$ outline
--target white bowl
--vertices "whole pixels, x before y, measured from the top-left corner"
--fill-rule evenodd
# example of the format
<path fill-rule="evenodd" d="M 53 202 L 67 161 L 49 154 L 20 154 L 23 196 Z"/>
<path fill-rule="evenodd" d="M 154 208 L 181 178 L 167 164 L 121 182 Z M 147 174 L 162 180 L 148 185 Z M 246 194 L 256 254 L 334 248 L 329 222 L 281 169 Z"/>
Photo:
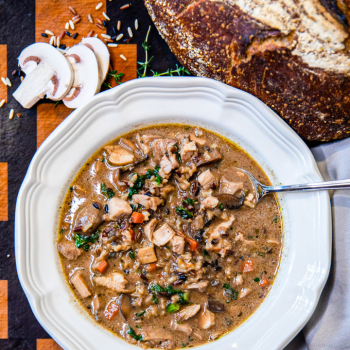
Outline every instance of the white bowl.
<path fill-rule="evenodd" d="M 213 80 L 202 78 L 180 78 L 148 78 L 131 81 L 109 91 L 99 94 L 64 120 L 42 145 L 33 158 L 19 193 L 16 207 L 15 234 L 16 261 L 19 278 L 36 318 L 50 335 L 65 349 L 130 349 L 134 347 L 96 324 L 75 300 L 72 291 L 67 287 L 59 261 L 56 242 L 59 207 L 71 181 L 76 173 L 93 152 L 108 141 L 139 125 L 172 122 L 195 124 L 220 133 L 235 141 L 259 163 L 274 184 L 289 184 L 322 181 L 312 154 L 300 138 L 269 108 L 253 96 Z M 234 331 L 214 342 L 203 345 L 201 349 L 231 348 L 238 349 L 283 349 L 305 324 L 313 313 L 329 273 L 331 253 L 331 218 L 329 197 L 327 191 L 279 195 L 284 225 L 284 247 L 279 271 L 270 293 L 255 313 Z"/>

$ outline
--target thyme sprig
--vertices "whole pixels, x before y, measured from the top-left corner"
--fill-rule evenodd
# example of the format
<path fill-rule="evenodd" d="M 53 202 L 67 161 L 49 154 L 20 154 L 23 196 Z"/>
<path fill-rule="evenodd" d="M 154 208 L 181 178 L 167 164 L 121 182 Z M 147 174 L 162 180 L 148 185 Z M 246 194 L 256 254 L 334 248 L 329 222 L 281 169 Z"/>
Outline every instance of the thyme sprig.
<path fill-rule="evenodd" d="M 118 85 L 122 84 L 121 80 L 125 74 L 123 73 L 118 73 L 117 70 L 113 70 L 113 71 L 108 72 L 107 77 L 107 79 L 113 78 L 115 81 L 117 85 Z M 111 84 L 104 81 L 103 86 L 108 88 L 112 88 Z"/>
<path fill-rule="evenodd" d="M 145 51 L 145 61 L 143 62 L 137 62 L 140 67 L 137 69 L 138 77 L 142 78 L 147 76 L 147 71 L 154 56 L 149 57 L 149 52 L 151 47 L 148 42 L 149 34 L 150 34 L 151 26 L 149 26 L 145 40 L 142 45 Z M 176 75 L 180 76 L 184 76 L 185 74 L 190 75 L 190 72 L 184 67 L 180 67 L 176 64 L 176 69 L 170 69 L 170 67 L 167 71 L 160 73 L 151 70 L 152 74 L 153 77 L 168 76 L 172 76 Z"/>

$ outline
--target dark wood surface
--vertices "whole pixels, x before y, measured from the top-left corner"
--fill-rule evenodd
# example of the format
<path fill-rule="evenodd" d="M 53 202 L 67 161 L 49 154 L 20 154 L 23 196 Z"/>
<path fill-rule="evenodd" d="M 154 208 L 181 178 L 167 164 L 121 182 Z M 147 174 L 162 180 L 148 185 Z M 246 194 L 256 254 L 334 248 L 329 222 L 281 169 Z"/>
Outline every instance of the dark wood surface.
<path fill-rule="evenodd" d="M 92 3 L 96 6 L 101 0 L 92 1 L 76 0 L 68 1 L 46 0 L 24 0 L 0 0 L 0 76 L 6 75 L 12 80 L 12 87 L 7 88 L 7 99 L 6 89 L 0 80 L 0 100 L 6 98 L 8 102 L 4 107 L 0 108 L 0 235 L 1 239 L 0 250 L 0 350 L 21 349 L 31 350 L 35 349 L 46 350 L 59 348 L 53 341 L 49 340 L 49 336 L 37 321 L 34 316 L 18 280 L 15 263 L 14 244 L 14 219 L 16 199 L 20 186 L 37 147 L 45 139 L 48 128 L 54 128 L 69 112 L 61 106 L 56 110 L 52 101 L 42 101 L 30 110 L 24 109 L 12 98 L 12 94 L 19 85 L 20 80 L 11 76 L 12 71 L 17 68 L 17 57 L 24 48 L 41 38 L 36 35 L 36 28 L 43 28 L 43 22 L 49 29 L 62 20 L 61 16 L 71 16 L 66 4 Z M 150 68 L 159 72 L 175 67 L 178 62 L 158 33 L 153 25 L 142 0 L 122 1 L 118 0 L 108 1 L 104 0 L 111 23 L 107 29 L 108 34 L 112 34 L 112 25 L 116 26 L 118 20 L 122 21 L 125 30 L 127 26 L 133 27 L 135 17 L 139 22 L 139 28 L 129 45 L 137 44 L 137 60 L 144 61 L 144 50 L 142 46 L 148 26 L 152 25 L 149 41 L 151 48 L 150 55 L 154 56 Z M 23 116 L 9 120 L 8 115 L 11 108 Z M 119 7 L 125 3 L 133 4 L 128 10 L 121 11 Z M 42 119 L 41 110 L 49 111 L 47 118 Z M 36 12 L 36 5 L 41 8 L 40 16 Z M 62 10 L 52 14 L 52 8 L 57 8 Z M 95 11 L 93 7 L 90 12 L 94 17 Z M 75 8 L 79 14 L 79 5 Z M 81 36 L 87 36 L 85 31 Z M 79 32 L 79 23 L 76 31 Z"/>

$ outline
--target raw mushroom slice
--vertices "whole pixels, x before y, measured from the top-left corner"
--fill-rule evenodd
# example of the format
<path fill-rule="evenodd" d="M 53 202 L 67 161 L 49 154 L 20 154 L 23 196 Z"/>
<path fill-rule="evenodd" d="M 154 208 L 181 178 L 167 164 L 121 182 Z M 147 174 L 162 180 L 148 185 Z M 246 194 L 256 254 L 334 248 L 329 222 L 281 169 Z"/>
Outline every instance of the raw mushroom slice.
<path fill-rule="evenodd" d="M 82 40 L 81 43 L 86 46 L 90 48 L 95 53 L 98 63 L 99 71 L 100 87 L 105 80 L 109 69 L 110 63 L 110 56 L 109 51 L 107 47 L 104 42 L 97 38 L 93 37 L 87 37 Z"/>
<path fill-rule="evenodd" d="M 66 58 L 54 47 L 46 43 L 36 43 L 29 46 L 22 51 L 18 59 L 19 65 L 26 74 L 25 78 L 13 95 L 16 100 L 25 108 L 30 108 L 38 101 L 46 96 L 50 99 L 57 101 L 63 99 L 69 91 L 72 85 L 74 76 L 72 67 Z"/>
<path fill-rule="evenodd" d="M 73 86 L 63 101 L 66 106 L 70 108 L 76 108 L 83 104 L 96 94 L 100 90 L 98 65 L 96 57 L 93 51 L 85 45 L 77 45 L 67 50 L 66 57 L 72 65 L 74 73 L 74 77 Z"/>

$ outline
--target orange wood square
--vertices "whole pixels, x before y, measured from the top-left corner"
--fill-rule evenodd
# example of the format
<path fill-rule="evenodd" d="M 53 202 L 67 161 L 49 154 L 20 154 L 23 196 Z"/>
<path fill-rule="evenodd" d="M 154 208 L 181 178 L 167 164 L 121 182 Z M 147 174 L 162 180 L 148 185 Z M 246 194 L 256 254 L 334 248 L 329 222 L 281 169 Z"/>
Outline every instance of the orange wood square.
<path fill-rule="evenodd" d="M 2 77 L 6 79 L 7 75 L 7 46 L 5 45 L 0 45 L 0 77 Z M 5 99 L 7 103 L 7 87 L 1 80 L 0 82 L 0 101 L 4 99 Z"/>
<path fill-rule="evenodd" d="M 8 281 L 4 280 L 1 280 L 0 283 L 0 339 L 7 339 L 8 337 Z"/>
<path fill-rule="evenodd" d="M 37 339 L 37 350 L 62 350 L 62 348 L 52 339 Z"/>
<path fill-rule="evenodd" d="M 0 163 L 0 221 L 7 221 L 8 219 L 8 164 L 6 163 Z"/>

